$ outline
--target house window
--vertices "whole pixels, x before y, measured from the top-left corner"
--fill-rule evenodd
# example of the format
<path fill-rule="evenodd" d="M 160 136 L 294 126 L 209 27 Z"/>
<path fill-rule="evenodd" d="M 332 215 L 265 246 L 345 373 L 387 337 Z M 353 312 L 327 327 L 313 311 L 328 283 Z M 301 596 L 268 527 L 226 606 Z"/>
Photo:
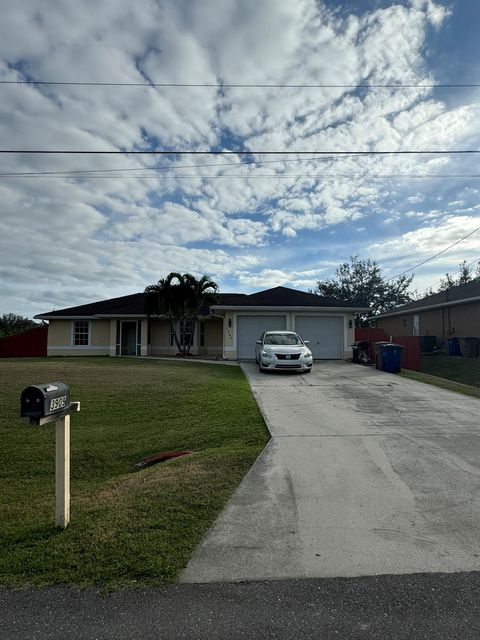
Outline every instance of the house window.
<path fill-rule="evenodd" d="M 193 331 L 193 327 L 194 325 L 192 321 L 188 321 L 183 325 L 182 325 L 180 333 L 180 342 L 182 346 L 189 344 L 192 336 Z"/>
<path fill-rule="evenodd" d="M 89 342 L 89 321 L 82 320 L 74 321 L 74 346 L 88 346 Z"/>
<path fill-rule="evenodd" d="M 193 331 L 194 325 L 193 321 L 187 321 L 184 325 L 180 323 L 180 328 L 177 324 L 177 331 L 179 331 L 179 340 L 182 347 L 189 343 Z M 170 334 L 170 346 L 175 346 L 174 333 L 171 327 Z"/>
<path fill-rule="evenodd" d="M 205 322 L 201 320 L 200 325 L 199 334 L 200 346 L 203 347 L 205 346 Z"/>

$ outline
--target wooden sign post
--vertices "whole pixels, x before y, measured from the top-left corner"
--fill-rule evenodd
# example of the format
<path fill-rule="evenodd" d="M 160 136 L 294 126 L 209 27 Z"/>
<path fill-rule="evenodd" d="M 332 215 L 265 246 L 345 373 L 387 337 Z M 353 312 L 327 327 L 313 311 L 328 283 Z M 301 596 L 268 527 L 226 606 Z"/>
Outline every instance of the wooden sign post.
<path fill-rule="evenodd" d="M 56 445 L 55 468 L 55 494 L 56 498 L 55 517 L 55 526 L 59 528 L 66 528 L 70 520 L 70 415 L 67 415 L 56 421 Z"/>

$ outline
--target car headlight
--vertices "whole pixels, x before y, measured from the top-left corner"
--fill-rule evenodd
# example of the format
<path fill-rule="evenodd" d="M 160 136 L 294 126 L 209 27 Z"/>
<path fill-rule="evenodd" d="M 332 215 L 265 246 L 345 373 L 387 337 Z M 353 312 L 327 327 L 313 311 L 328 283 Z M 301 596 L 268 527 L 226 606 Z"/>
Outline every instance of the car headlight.
<path fill-rule="evenodd" d="M 263 349 L 261 353 L 262 356 L 268 358 L 274 358 L 276 357 L 274 353 L 270 351 Z"/>
<path fill-rule="evenodd" d="M 304 357 L 308 357 L 306 358 L 312 357 L 312 352 L 308 349 L 307 348 L 304 352 Z"/>

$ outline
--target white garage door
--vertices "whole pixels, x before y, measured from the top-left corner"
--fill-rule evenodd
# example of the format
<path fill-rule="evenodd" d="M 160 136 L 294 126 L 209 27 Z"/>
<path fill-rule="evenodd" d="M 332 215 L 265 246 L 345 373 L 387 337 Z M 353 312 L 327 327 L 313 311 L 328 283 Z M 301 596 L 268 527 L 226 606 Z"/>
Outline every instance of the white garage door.
<path fill-rule="evenodd" d="M 343 359 L 344 355 L 344 321 L 343 317 L 327 317 L 295 316 L 295 331 L 305 340 L 310 340 L 309 346 L 315 359 Z"/>
<path fill-rule="evenodd" d="M 237 316 L 237 359 L 242 360 L 255 359 L 255 343 L 259 338 L 263 331 L 276 330 L 284 330 L 286 327 L 286 316 Z"/>

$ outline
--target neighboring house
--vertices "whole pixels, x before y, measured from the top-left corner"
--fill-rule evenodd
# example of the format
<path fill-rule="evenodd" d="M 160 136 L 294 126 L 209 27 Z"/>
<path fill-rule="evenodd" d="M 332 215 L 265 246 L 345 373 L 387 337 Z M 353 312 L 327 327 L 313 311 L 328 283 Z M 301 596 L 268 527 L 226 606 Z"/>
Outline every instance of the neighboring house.
<path fill-rule="evenodd" d="M 262 331 L 280 329 L 295 330 L 309 342 L 314 358 L 343 359 L 351 355 L 351 344 L 354 339 L 354 315 L 368 309 L 333 299 L 284 287 L 276 287 L 253 294 L 219 294 L 217 303 L 204 312 L 194 336 L 192 354 L 234 360 L 253 359 L 255 343 Z M 131 295 L 36 315 L 36 319 L 49 320 L 48 355 L 132 355 L 143 356 L 174 355 L 176 351 L 168 320 L 157 316 L 148 316 L 145 312 L 145 293 Z M 181 340 L 186 340 L 188 336 L 182 335 Z"/>
<path fill-rule="evenodd" d="M 450 337 L 465 337 L 469 336 L 480 337 L 480 280 L 475 280 L 468 283 L 456 286 L 446 290 L 407 304 L 380 315 L 376 317 L 376 326 L 385 329 L 388 335 L 405 336 L 436 336 L 437 347 Z"/>

